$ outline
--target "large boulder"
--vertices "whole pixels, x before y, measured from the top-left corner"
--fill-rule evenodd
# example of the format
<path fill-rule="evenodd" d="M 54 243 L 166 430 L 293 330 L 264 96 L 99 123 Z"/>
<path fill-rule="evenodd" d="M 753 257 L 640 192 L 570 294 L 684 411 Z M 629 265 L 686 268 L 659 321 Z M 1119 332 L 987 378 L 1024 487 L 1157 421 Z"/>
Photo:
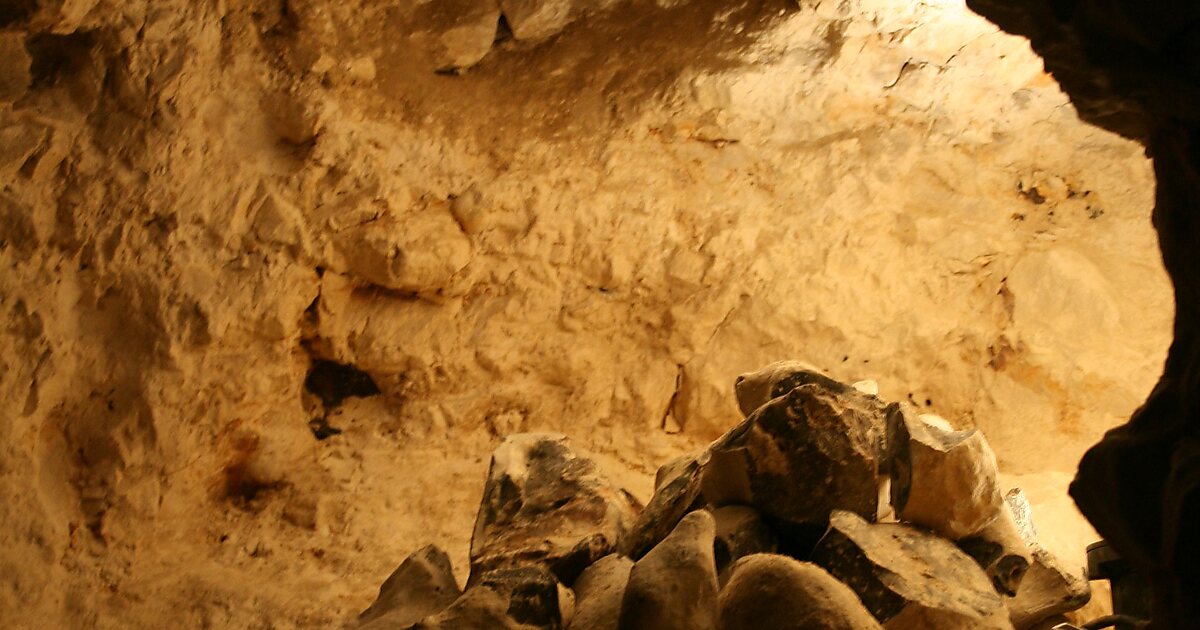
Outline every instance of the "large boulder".
<path fill-rule="evenodd" d="M 831 516 L 829 530 L 814 551 L 812 559 L 854 590 L 868 610 L 889 630 L 960 629 L 1012 629 L 1002 600 L 981 568 L 968 556 L 951 542 L 923 530 L 896 523 L 874 524 L 851 512 L 837 511 Z"/>
<path fill-rule="evenodd" d="M 634 565 L 623 597 L 619 626 L 620 630 L 716 630 L 718 586 L 714 558 L 715 523 L 711 513 L 698 509 L 684 517 L 671 533 Z"/>
<path fill-rule="evenodd" d="M 735 381 L 735 394 L 740 409 L 746 417 L 769 401 L 779 397 L 802 385 L 817 384 L 834 391 L 855 398 L 859 404 L 872 406 L 882 410 L 886 405 L 871 393 L 868 386 L 859 384 L 847 385 L 831 378 L 810 364 L 796 360 L 785 360 L 770 364 L 756 371 L 739 375 Z"/>
<path fill-rule="evenodd" d="M 882 628 L 852 590 L 818 566 L 780 555 L 756 554 L 738 560 L 731 569 L 731 577 L 719 596 L 719 617 L 721 630 L 872 630 Z"/>
<path fill-rule="evenodd" d="M 361 630 L 382 630 L 386 628 L 404 628 L 443 610 L 453 603 L 461 594 L 453 573 L 449 558 L 445 552 L 431 544 L 411 554 L 381 585 L 378 597 L 358 618 Z"/>
<path fill-rule="evenodd" d="M 1025 630 L 1046 619 L 1079 609 L 1090 601 L 1091 589 L 1083 567 L 1068 567 L 1050 552 L 1038 545 L 1032 549 L 1032 562 L 1015 596 L 1007 601 L 1011 621 L 1018 630 Z"/>
<path fill-rule="evenodd" d="M 824 524 L 833 509 L 849 510 L 869 519 L 876 518 L 878 498 L 878 466 L 884 421 L 883 408 L 862 403 L 863 395 L 839 383 L 812 382 L 794 387 L 759 407 L 741 424 L 711 446 L 712 460 L 724 459 L 720 481 L 724 487 L 729 487 L 729 479 L 743 475 L 749 496 L 745 502 L 766 514 L 791 523 Z"/>
<path fill-rule="evenodd" d="M 575 612 L 568 630 L 617 630 L 624 593 L 634 564 L 629 558 L 616 554 L 612 554 L 601 559 L 586 569 L 573 585 L 576 599 Z"/>
<path fill-rule="evenodd" d="M 471 543 L 471 574 L 468 585 L 475 583 L 477 576 L 492 569 L 532 565 L 543 566 L 564 583 L 572 583 L 588 565 L 611 552 L 633 521 L 635 514 L 627 495 L 601 477 L 594 461 L 575 455 L 561 434 L 518 434 L 506 438 L 493 454 L 486 484 Z"/>

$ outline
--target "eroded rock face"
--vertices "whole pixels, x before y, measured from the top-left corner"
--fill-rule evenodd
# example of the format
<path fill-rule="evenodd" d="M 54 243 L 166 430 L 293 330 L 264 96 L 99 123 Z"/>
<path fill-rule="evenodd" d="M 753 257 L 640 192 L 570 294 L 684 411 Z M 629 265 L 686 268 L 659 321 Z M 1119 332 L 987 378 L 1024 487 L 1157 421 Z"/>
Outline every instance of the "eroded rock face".
<path fill-rule="evenodd" d="M 617 542 L 633 522 L 633 509 L 626 496 L 600 476 L 593 462 L 577 455 L 569 448 L 564 437 L 552 434 L 518 434 L 507 438 L 494 452 L 472 538 L 470 583 L 475 583 L 480 575 L 494 569 L 535 565 L 545 567 L 561 580 L 570 584 L 590 564 L 613 551 Z"/>
<path fill-rule="evenodd" d="M 374 603 L 359 616 L 360 628 L 382 630 L 389 628 L 405 628 L 445 609 L 462 594 L 454 577 L 449 558 L 443 551 L 431 544 L 413 553 L 385 580 Z"/>
<path fill-rule="evenodd" d="M 781 555 L 757 554 L 740 559 L 731 568 L 731 577 L 720 593 L 720 629 L 725 630 L 799 630 L 817 628 L 829 630 L 871 630 L 882 628 L 850 588 L 819 567 Z"/>
<path fill-rule="evenodd" d="M 829 530 L 814 552 L 813 561 L 853 589 L 866 607 L 885 627 L 891 629 L 952 628 L 966 630 L 970 628 L 1012 628 L 1003 602 L 982 570 L 972 559 L 948 541 L 916 528 L 898 524 L 872 524 L 855 514 L 838 510 L 832 515 Z"/>

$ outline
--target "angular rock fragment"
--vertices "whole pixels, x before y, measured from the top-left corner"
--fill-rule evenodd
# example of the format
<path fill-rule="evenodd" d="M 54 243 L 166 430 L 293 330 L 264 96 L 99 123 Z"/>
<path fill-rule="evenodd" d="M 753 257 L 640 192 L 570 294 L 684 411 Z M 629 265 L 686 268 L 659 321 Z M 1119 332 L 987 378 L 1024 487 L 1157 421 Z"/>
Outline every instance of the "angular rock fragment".
<path fill-rule="evenodd" d="M 575 18 L 575 0 L 500 0 L 500 5 L 515 38 L 519 40 L 536 41 L 548 38 L 558 33 Z"/>
<path fill-rule="evenodd" d="M 812 560 L 854 590 L 868 610 L 889 630 L 1012 628 L 1002 601 L 986 575 L 974 561 L 951 542 L 919 529 L 900 524 L 872 524 L 852 512 L 836 511 L 831 517 L 829 530 L 814 551 Z"/>
<path fill-rule="evenodd" d="M 1022 536 L 1012 513 L 1006 508 L 1001 510 L 999 515 L 978 533 L 958 541 L 958 545 L 984 569 L 997 592 L 1007 596 L 1014 596 L 1030 565 L 1030 556 L 1028 545 Z"/>
<path fill-rule="evenodd" d="M 612 554 L 599 560 L 584 571 L 572 586 L 576 597 L 575 613 L 568 629 L 573 630 L 617 630 L 623 598 L 633 564 L 629 558 L 616 554 Z"/>
<path fill-rule="evenodd" d="M 1024 492 L 1019 488 L 1013 488 L 1004 497 L 1019 533 L 1028 546 L 1031 557 L 1031 564 L 1014 597 L 1006 600 L 1012 623 L 1020 630 L 1044 624 L 1048 620 L 1078 609 L 1087 604 L 1091 597 L 1091 588 L 1086 576 L 1086 569 L 1081 566 L 1070 568 L 1037 542 L 1031 506 Z"/>
<path fill-rule="evenodd" d="M 431 48 L 436 71 L 461 70 L 475 65 L 489 52 L 495 40 L 500 16 L 500 9 L 495 0 L 441 0 L 428 6 L 421 25 L 436 38 Z"/>
<path fill-rule="evenodd" d="M 831 385 L 814 382 L 794 387 L 760 407 L 742 424 L 710 447 L 713 459 L 733 455 L 739 450 L 750 497 L 748 503 L 764 513 L 792 523 L 824 524 L 832 509 L 850 510 L 872 520 L 877 513 L 877 474 L 883 422 L 882 409 L 862 404 L 858 393 L 836 382 Z M 727 481 L 734 473 L 726 472 L 721 476 Z"/>
<path fill-rule="evenodd" d="M 656 491 L 629 531 L 621 541 L 619 547 L 622 554 L 634 559 L 639 559 L 668 535 L 685 515 L 701 506 L 701 474 L 703 465 L 707 462 L 707 455 L 703 454 L 699 457 L 690 457 L 672 461 L 660 469 L 656 478 Z"/>
<path fill-rule="evenodd" d="M 716 628 L 718 586 L 713 553 L 715 523 L 711 513 L 698 509 L 684 517 L 671 533 L 634 565 L 623 597 L 619 626 L 620 630 L 712 630 Z"/>
<path fill-rule="evenodd" d="M 517 434 L 507 438 L 494 452 L 471 543 L 471 576 L 467 584 L 474 584 L 478 575 L 496 568 L 536 565 L 545 567 L 563 582 L 570 583 L 591 563 L 611 552 L 634 519 L 633 509 L 626 495 L 602 478 L 593 462 L 572 452 L 563 436 L 550 434 Z"/>
<path fill-rule="evenodd" d="M 731 576 L 719 596 L 719 627 L 723 630 L 880 630 L 880 625 L 851 589 L 818 566 L 780 555 L 758 554 L 739 559 L 731 568 Z"/>
<path fill-rule="evenodd" d="M 755 554 L 774 553 L 778 547 L 778 541 L 775 534 L 763 520 L 757 510 L 746 506 L 730 505 L 713 510 L 716 529 L 714 551 L 717 571 L 723 582 L 726 576 L 725 569 L 741 558 Z"/>
<path fill-rule="evenodd" d="M 462 630 L 466 629 L 527 630 L 534 628 L 546 630 L 560 630 L 573 609 L 573 595 L 559 584 L 550 573 L 540 568 L 531 566 L 490 571 L 482 575 L 477 582 L 444 611 L 417 624 L 414 628 L 424 630 Z"/>
<path fill-rule="evenodd" d="M 983 435 L 976 430 L 948 431 L 938 424 L 902 411 L 888 416 L 888 453 L 892 457 L 891 476 L 891 491 L 892 503 L 900 520 L 928 528 L 950 540 L 958 540 L 978 533 L 1004 510 L 997 479 L 998 471 L 995 455 Z"/>
<path fill-rule="evenodd" d="M 1050 552 L 1039 546 L 1035 546 L 1032 552 L 1032 562 L 1015 596 L 1007 601 L 1011 621 L 1018 630 L 1023 630 L 1051 617 L 1076 610 L 1087 604 L 1091 597 L 1091 589 L 1082 566 L 1071 570 Z"/>
<path fill-rule="evenodd" d="M 449 558 L 446 553 L 435 546 L 429 544 L 410 555 L 381 585 L 378 597 L 359 617 L 360 629 L 404 628 L 446 608 L 460 596 L 461 592 L 455 580 Z"/>

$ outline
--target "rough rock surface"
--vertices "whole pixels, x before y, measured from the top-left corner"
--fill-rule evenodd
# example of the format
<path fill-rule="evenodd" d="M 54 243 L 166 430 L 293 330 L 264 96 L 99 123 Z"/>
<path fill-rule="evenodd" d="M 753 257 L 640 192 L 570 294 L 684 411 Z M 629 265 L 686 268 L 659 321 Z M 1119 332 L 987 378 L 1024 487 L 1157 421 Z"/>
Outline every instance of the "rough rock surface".
<path fill-rule="evenodd" d="M 919 529 L 899 524 L 871 524 L 852 512 L 838 511 L 832 515 L 829 530 L 814 552 L 812 560 L 851 587 L 877 620 L 891 630 L 933 628 L 957 629 L 982 628 L 1012 628 L 1002 601 L 987 577 L 975 562 L 950 542 Z"/>
<path fill-rule="evenodd" d="M 894 459 L 891 469 L 891 489 L 892 503 L 900 520 L 928 528 L 949 539 L 956 540 L 977 534 L 1000 515 L 1008 511 L 1000 491 L 996 458 L 987 440 L 980 431 L 973 429 L 954 431 L 947 430 L 921 417 L 902 413 L 889 416 L 888 441 L 898 444 L 888 449 Z"/>
<path fill-rule="evenodd" d="M 833 509 L 850 510 L 871 519 L 876 516 L 878 497 L 877 483 L 878 461 L 885 420 L 877 408 L 860 406 L 846 396 L 849 387 L 838 383 L 832 385 L 809 383 L 790 389 L 784 394 L 763 405 L 712 447 L 714 460 L 718 453 L 733 453 L 737 459 L 736 466 L 744 468 L 750 494 L 748 502 L 766 514 L 794 523 L 823 524 Z"/>
<path fill-rule="evenodd" d="M 565 583 L 573 582 L 588 565 L 611 552 L 633 522 L 635 514 L 626 496 L 600 475 L 594 462 L 572 452 L 563 436 L 551 434 L 517 434 L 506 438 L 493 454 L 471 544 L 471 585 L 479 575 L 498 568 L 542 565 Z"/>
<path fill-rule="evenodd" d="M 160 628 L 165 618 L 187 627 L 334 626 L 364 610 L 399 559 L 433 541 L 465 568 L 482 478 L 499 435 L 523 431 L 563 431 L 644 501 L 655 465 L 708 443 L 741 418 L 729 384 L 734 376 L 783 357 L 801 357 L 844 382 L 873 377 L 887 400 L 905 400 L 986 432 L 1006 471 L 1060 482 L 1089 444 L 1136 409 L 1160 373 L 1171 336 L 1171 292 L 1148 218 L 1155 186 L 1143 147 L 1083 123 L 1027 43 L 951 2 L 630 1 L 616 11 L 590 8 L 557 36 L 537 43 L 503 39 L 462 75 L 436 74 L 446 22 L 432 10 L 459 2 L 101 0 L 0 2 L 0 29 L 30 55 L 28 90 L 0 106 L 0 495 L 0 606 L 10 627 Z M 1188 158 L 1170 129 L 1156 137 L 1166 261 L 1181 275 L 1181 340 L 1156 413 L 1188 418 L 1197 313 L 1189 233 Z M 346 401 L 326 419 L 343 432 L 319 441 L 308 426 L 321 407 L 303 385 L 315 358 L 356 366 L 378 383 L 380 395 Z M 404 232 L 373 240 L 435 275 L 417 294 L 373 283 L 394 270 L 348 264 L 343 240 L 373 239 L 372 222 Z M 467 266 L 450 275 L 416 228 L 471 246 Z M 1040 526 L 1058 539 L 1095 538 L 1079 516 L 1065 508 Z M 1149 537 L 1163 526 L 1126 526 L 1148 565 L 1170 565 Z M 1114 460 L 1168 462 L 1180 434 L 1164 434 L 1158 452 Z M 1154 495 L 1140 485 L 1119 500 L 1145 516 Z M 1030 496 L 1040 513 L 1060 498 L 1066 481 Z M 1155 100 L 1191 112 L 1184 98 Z"/>
<path fill-rule="evenodd" d="M 1036 547 L 1031 551 L 1032 561 L 1014 597 L 1006 601 L 1012 623 L 1018 630 L 1022 630 L 1051 617 L 1076 610 L 1088 603 L 1091 597 L 1091 589 L 1083 567 L 1069 567 L 1050 552 L 1040 547 Z"/>
<path fill-rule="evenodd" d="M 717 606 L 718 586 L 713 554 L 715 523 L 710 513 L 699 509 L 685 516 L 668 536 L 634 565 L 623 596 L 619 625 L 620 630 L 715 630 L 717 626 Z"/>
<path fill-rule="evenodd" d="M 599 560 L 586 569 L 572 586 L 575 596 L 575 613 L 569 626 L 569 630 L 617 630 L 624 593 L 634 563 L 627 557 L 616 554 L 612 554 Z"/>
<path fill-rule="evenodd" d="M 562 630 L 573 608 L 573 596 L 546 571 L 535 566 L 511 569 L 501 569 L 485 573 L 455 601 L 447 609 L 416 624 L 414 630 L 464 630 L 469 629 L 524 630 Z"/>
<path fill-rule="evenodd" d="M 375 602 L 359 616 L 360 628 L 382 630 L 386 628 L 403 628 L 442 611 L 455 601 L 462 593 L 454 577 L 449 557 L 443 551 L 429 544 L 406 558 L 381 586 Z"/>
<path fill-rule="evenodd" d="M 640 558 L 668 535 L 685 515 L 699 507 L 702 502 L 701 491 L 702 474 L 709 457 L 706 451 L 699 456 L 687 456 L 672 461 L 660 468 L 656 476 L 656 488 L 655 492 L 629 531 L 620 542 L 621 553 L 635 559 Z"/>
<path fill-rule="evenodd" d="M 1027 541 L 1022 535 L 1014 516 L 1004 504 L 998 515 L 984 528 L 972 535 L 958 540 L 958 545 L 980 565 L 991 580 L 997 592 L 1003 595 L 1011 596 L 1015 595 L 1031 563 L 1031 555 Z"/>
<path fill-rule="evenodd" d="M 722 589 L 719 600 L 721 630 L 868 630 L 882 628 L 850 588 L 819 567 L 781 555 L 758 554 L 739 559 L 733 566 L 730 580 Z"/>

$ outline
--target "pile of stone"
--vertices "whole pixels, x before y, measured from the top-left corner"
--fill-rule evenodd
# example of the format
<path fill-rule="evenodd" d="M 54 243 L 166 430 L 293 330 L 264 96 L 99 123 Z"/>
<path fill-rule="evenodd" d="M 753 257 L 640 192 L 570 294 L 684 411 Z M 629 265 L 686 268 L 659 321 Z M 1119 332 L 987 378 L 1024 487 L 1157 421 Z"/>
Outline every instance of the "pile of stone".
<path fill-rule="evenodd" d="M 1020 490 L 1001 492 L 994 453 L 978 430 L 957 431 L 936 416 L 920 415 L 908 405 L 881 401 L 870 383 L 842 384 L 798 362 L 782 362 L 737 379 L 737 397 L 746 419 L 705 449 L 661 466 L 652 499 L 643 508 L 627 493 L 606 481 L 591 461 L 573 452 L 561 435 L 527 434 L 509 436 L 493 455 L 470 549 L 470 576 L 460 591 L 446 554 L 432 546 L 420 550 L 403 562 L 382 586 L 377 601 L 359 617 L 359 628 L 639 630 L 774 629 L 929 629 L 1030 628 L 1084 605 L 1091 595 L 1082 567 L 1066 567 L 1036 542 L 1028 503 Z"/>

